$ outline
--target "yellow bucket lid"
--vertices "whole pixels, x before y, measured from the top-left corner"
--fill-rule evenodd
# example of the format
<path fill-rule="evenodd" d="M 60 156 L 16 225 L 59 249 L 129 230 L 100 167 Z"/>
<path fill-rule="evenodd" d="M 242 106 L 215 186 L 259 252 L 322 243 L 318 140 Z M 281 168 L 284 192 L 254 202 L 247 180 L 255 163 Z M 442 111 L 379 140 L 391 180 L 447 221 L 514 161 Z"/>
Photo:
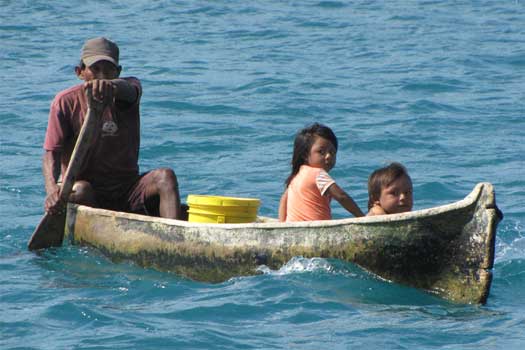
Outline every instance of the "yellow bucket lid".
<path fill-rule="evenodd" d="M 188 205 L 199 205 L 222 206 L 239 206 L 258 207 L 260 204 L 260 200 L 256 198 L 225 197 L 225 196 L 199 195 L 190 194 L 187 198 Z"/>

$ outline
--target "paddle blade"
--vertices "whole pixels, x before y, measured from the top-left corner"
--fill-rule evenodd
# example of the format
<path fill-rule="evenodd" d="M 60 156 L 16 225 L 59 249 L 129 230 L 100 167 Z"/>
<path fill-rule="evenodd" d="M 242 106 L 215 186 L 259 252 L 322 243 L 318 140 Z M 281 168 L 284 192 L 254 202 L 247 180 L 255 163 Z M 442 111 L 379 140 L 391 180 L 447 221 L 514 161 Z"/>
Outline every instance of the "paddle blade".
<path fill-rule="evenodd" d="M 47 213 L 43 217 L 33 233 L 28 244 L 28 249 L 32 251 L 34 250 L 43 249 L 51 247 L 58 247 L 62 245 L 63 238 L 64 234 L 66 214 L 65 211 L 61 214 L 51 215 Z"/>

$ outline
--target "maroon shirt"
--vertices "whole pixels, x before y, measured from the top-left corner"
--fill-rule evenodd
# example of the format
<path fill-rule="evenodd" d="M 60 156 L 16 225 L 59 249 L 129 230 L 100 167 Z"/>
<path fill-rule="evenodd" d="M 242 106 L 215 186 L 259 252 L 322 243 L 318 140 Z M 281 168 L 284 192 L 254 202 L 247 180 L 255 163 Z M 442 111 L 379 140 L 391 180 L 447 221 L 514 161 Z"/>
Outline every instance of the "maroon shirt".
<path fill-rule="evenodd" d="M 140 81 L 135 78 L 123 78 L 137 89 L 138 95 L 137 100 L 131 104 L 117 100 L 114 106 L 105 110 L 103 114 L 101 129 L 92 144 L 88 153 L 88 158 L 77 176 L 77 180 L 85 180 L 91 183 L 95 190 L 109 192 L 120 191 L 132 182 L 136 181 L 138 176 L 138 161 L 140 142 L 140 125 L 139 104 L 142 91 Z M 82 83 L 57 94 L 51 105 L 47 130 L 44 145 L 45 150 L 62 152 L 62 175 L 64 173 L 87 111 L 87 103 Z"/>

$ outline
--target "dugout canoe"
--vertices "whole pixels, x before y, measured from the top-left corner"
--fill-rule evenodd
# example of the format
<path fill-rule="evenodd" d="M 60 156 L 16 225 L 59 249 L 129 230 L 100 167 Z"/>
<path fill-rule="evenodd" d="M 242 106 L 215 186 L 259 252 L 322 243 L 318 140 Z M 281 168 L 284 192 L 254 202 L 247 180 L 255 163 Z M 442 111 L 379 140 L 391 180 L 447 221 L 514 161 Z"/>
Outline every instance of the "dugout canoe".
<path fill-rule="evenodd" d="M 199 281 L 220 282 L 235 276 L 256 274 L 258 266 L 263 264 L 276 270 L 295 256 L 331 258 L 352 262 L 384 279 L 429 291 L 449 300 L 462 303 L 485 303 L 489 294 L 492 278 L 496 228 L 502 216 L 496 205 L 493 186 L 489 183 L 480 183 L 463 200 L 447 205 L 400 214 L 335 220 L 292 223 L 279 223 L 274 219 L 259 217 L 258 222 L 246 224 L 204 224 L 97 209 L 72 204 L 68 204 L 65 232 L 69 242 L 95 247 L 114 261 L 130 260 L 142 266 L 168 271 Z"/>

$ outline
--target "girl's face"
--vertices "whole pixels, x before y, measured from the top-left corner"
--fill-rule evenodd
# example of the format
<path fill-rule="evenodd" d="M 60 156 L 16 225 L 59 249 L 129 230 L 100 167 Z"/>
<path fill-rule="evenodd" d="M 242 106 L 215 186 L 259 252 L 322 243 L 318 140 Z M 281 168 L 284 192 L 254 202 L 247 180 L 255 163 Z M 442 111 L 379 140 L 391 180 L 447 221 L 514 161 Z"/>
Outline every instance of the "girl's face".
<path fill-rule="evenodd" d="M 380 205 L 387 214 L 393 214 L 411 211 L 413 204 L 413 190 L 411 180 L 406 176 L 401 176 L 386 187 L 382 188 L 379 200 L 375 204 Z"/>
<path fill-rule="evenodd" d="M 307 161 L 308 165 L 313 167 L 322 168 L 327 172 L 328 172 L 335 166 L 336 162 L 336 150 L 333 144 L 328 140 L 322 137 L 316 136 L 315 140 L 310 149 Z"/>

